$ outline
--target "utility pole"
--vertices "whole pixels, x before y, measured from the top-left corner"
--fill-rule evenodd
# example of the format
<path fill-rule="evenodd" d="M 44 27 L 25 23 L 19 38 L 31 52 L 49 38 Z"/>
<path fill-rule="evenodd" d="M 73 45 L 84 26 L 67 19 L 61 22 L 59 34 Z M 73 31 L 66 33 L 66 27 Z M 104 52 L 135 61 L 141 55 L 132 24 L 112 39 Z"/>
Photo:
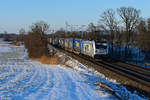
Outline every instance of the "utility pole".
<path fill-rule="evenodd" d="M 66 26 L 66 31 L 68 31 L 68 27 L 70 27 L 71 33 L 73 31 L 73 27 L 81 27 L 79 28 L 83 27 L 82 28 L 86 26 L 87 25 L 77 25 L 73 24 L 75 25 L 71 24 L 69 25 L 67 21 L 65 22 Z"/>
<path fill-rule="evenodd" d="M 73 31 L 74 31 L 74 27 L 77 27 L 77 30 L 75 30 L 75 31 L 80 31 L 80 29 L 81 29 L 87 25 L 74 25 L 74 24 L 68 24 L 68 22 L 67 21 L 65 23 L 66 24 L 66 32 L 68 32 L 68 26 L 70 28 L 70 32 L 73 34 Z M 83 33 L 82 30 L 81 30 L 81 35 L 83 35 Z M 82 36 L 81 37 L 82 37 Z"/>
<path fill-rule="evenodd" d="M 67 21 L 65 22 L 66 26 L 66 34 L 68 31 L 68 25 Z"/>

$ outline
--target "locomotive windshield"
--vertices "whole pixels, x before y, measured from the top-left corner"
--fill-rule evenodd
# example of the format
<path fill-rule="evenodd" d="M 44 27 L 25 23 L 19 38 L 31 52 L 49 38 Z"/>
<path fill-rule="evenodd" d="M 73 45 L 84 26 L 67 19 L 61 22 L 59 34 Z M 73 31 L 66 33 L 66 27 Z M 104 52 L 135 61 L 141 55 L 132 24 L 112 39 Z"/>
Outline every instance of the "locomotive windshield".
<path fill-rule="evenodd" d="M 106 49 L 108 47 L 105 45 L 96 45 L 96 49 Z"/>
<path fill-rule="evenodd" d="M 96 46 L 95 44 L 96 49 L 107 49 L 107 43 L 103 43 L 105 42 L 101 43 L 96 43 Z"/>

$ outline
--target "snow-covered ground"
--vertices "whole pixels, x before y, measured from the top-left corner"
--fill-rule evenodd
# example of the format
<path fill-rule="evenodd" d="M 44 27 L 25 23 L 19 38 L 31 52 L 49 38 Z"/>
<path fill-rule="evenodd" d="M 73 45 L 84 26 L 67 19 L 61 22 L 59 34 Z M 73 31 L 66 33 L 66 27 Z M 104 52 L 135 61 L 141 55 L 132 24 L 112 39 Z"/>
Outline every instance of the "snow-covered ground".
<path fill-rule="evenodd" d="M 122 98 L 127 99 L 136 100 L 140 100 L 144 99 L 135 94 L 137 93 L 132 94 L 128 91 L 122 86 L 117 83 L 113 80 L 107 78 L 103 75 L 92 69 L 89 69 L 85 66 L 81 64 L 77 61 L 61 53 L 57 53 L 61 57 L 65 57 L 68 59 L 65 61 L 62 60 L 62 64 L 64 61 L 64 66 L 63 64 L 57 65 L 44 65 L 38 62 L 34 61 L 27 60 L 27 55 L 26 51 L 23 46 L 19 47 L 6 44 L 7 50 L 3 50 L 4 46 L 0 46 L 0 100 L 117 100 L 117 99 L 116 95 L 121 96 L 122 94 Z M 96 86 L 95 83 L 96 83 L 99 82 L 105 83 L 113 89 L 116 89 L 115 95 L 109 92 L 102 88 Z"/>

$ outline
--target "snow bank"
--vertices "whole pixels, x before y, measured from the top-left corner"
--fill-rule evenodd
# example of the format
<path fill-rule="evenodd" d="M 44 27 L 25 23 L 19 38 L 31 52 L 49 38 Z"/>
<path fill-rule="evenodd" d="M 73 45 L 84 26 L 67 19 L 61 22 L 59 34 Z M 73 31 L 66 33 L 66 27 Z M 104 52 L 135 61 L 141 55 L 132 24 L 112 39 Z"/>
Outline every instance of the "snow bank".
<path fill-rule="evenodd" d="M 132 93 L 126 89 L 127 88 L 122 85 L 116 82 L 116 80 L 112 79 L 110 79 L 106 77 L 102 74 L 91 68 L 87 68 L 89 67 L 82 64 L 78 61 L 60 52 L 58 52 L 59 57 L 61 58 L 61 62 L 67 66 L 71 67 L 72 68 L 78 72 L 84 76 L 82 77 L 86 77 L 84 78 L 88 80 L 85 81 L 92 83 L 91 84 L 95 83 L 95 84 L 99 82 L 102 83 L 106 84 L 109 87 L 116 92 L 115 93 L 114 95 L 120 98 L 120 99 L 127 100 L 143 100 L 147 99 L 145 97 L 143 98 L 139 96 L 136 92 L 136 91 L 133 93 Z M 100 92 L 98 93 L 102 93 L 101 95 L 101 97 L 103 93 L 102 92 L 103 89 L 101 88 L 99 88 Z M 105 92 L 104 95 L 106 96 Z"/>
<path fill-rule="evenodd" d="M 7 47 L 0 47 L 0 53 L 5 52 L 10 52 L 11 50 L 11 48 Z"/>
<path fill-rule="evenodd" d="M 12 49 L 11 49 L 9 44 L 0 44 L 0 53 L 5 52 L 11 52 Z"/>

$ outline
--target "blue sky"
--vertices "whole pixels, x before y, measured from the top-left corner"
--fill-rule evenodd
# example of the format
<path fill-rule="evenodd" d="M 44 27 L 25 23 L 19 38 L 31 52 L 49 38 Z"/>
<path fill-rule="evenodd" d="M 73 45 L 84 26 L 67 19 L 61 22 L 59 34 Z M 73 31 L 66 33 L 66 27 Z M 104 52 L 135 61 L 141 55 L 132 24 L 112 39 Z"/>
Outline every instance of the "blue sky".
<path fill-rule="evenodd" d="M 10 32 L 19 32 L 17 31 L 21 28 L 25 28 L 27 30 L 30 25 L 34 22 L 38 21 L 43 20 L 47 22 L 54 28 L 65 27 L 65 21 L 66 21 L 71 24 L 87 25 L 88 23 L 92 22 L 96 24 L 97 24 L 98 21 L 100 16 L 103 11 L 109 8 L 113 8 L 114 9 L 119 8 L 123 6 L 127 6 L 125 7 L 131 6 L 135 8 L 140 9 L 142 13 L 140 14 L 145 18 L 146 18 L 150 17 L 150 0 L 0 0 L 0 33 L 5 31 Z"/>

